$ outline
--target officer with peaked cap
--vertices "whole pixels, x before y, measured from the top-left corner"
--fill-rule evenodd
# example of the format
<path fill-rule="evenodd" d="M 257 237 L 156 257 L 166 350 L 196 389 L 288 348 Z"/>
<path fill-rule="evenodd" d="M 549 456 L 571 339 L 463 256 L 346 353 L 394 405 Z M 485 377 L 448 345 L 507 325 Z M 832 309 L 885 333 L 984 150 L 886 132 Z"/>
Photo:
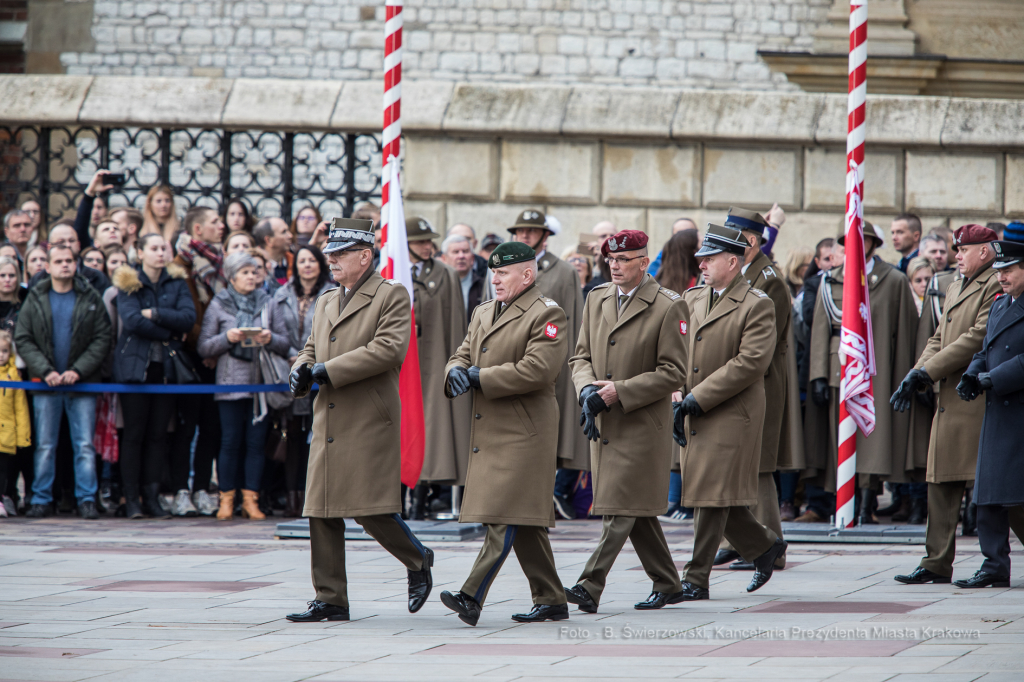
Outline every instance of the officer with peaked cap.
<path fill-rule="evenodd" d="M 440 238 L 426 218 L 410 217 L 406 219 L 408 247 L 412 265 L 415 322 L 417 329 L 417 345 L 424 403 L 425 435 L 424 461 L 419 483 L 413 491 L 410 518 L 424 519 L 426 499 L 431 484 L 464 485 L 466 473 L 471 404 L 468 397 L 452 401 L 437 400 L 436 396 L 442 393 L 445 379 L 444 366 L 465 337 L 467 325 L 461 285 L 454 270 L 433 256 L 434 246 L 433 241 Z"/>
<path fill-rule="evenodd" d="M 778 275 L 771 261 L 760 249 L 768 239 L 768 223 L 758 212 L 740 208 L 730 208 L 724 226 L 740 230 L 746 244 L 741 272 L 751 287 L 767 294 L 774 306 L 776 343 L 771 363 L 764 379 L 766 402 L 758 480 L 758 502 L 751 509 L 756 519 L 781 537 L 782 531 L 775 476 L 783 433 L 789 419 L 800 419 L 799 413 L 793 414 L 788 410 L 788 358 L 791 329 L 792 305 L 787 284 Z M 716 556 L 716 566 L 739 558 L 739 553 L 726 544 Z M 737 561 L 730 567 L 753 570 L 753 565 L 749 562 Z M 777 560 L 776 568 L 785 568 L 785 555 Z"/>
<path fill-rule="evenodd" d="M 568 600 L 587 612 L 596 612 L 610 569 L 628 537 L 654 587 L 648 599 L 635 605 L 637 610 L 656 609 L 681 601 L 681 587 L 677 570 L 658 518 L 665 510 L 674 451 L 672 393 L 681 387 L 685 376 L 688 311 L 680 294 L 661 287 L 648 273 L 647 234 L 633 229 L 614 234 L 601 245 L 602 253 L 611 270 L 612 282 L 596 287 L 586 299 L 580 336 L 570 364 L 583 408 L 582 426 L 590 441 L 594 485 L 593 513 L 603 515 L 602 537 L 575 585 L 565 590 Z"/>
<path fill-rule="evenodd" d="M 874 252 L 885 243 L 881 233 L 871 222 L 864 221 L 865 273 L 870 293 L 871 326 L 877 373 L 872 379 L 875 405 L 875 428 L 869 437 L 858 431 L 856 464 L 860 501 L 857 513 L 858 523 L 877 524 L 872 512 L 877 508 L 877 493 L 883 480 L 896 483 L 908 482 L 907 472 L 914 468 L 913 456 L 908 455 L 909 414 L 894 412 L 888 402 L 898 383 L 913 367 L 918 314 L 908 280 L 899 270 L 880 259 Z M 838 264 L 824 276 L 816 303 L 809 349 L 809 400 L 805 416 L 807 436 L 806 456 L 808 467 L 803 476 L 828 492 L 835 492 L 838 461 L 838 405 L 841 367 L 839 352 L 845 260 L 837 248 L 832 258 Z M 845 245 L 845 234 L 836 240 L 840 246 Z"/>
<path fill-rule="evenodd" d="M 935 386 L 935 403 L 927 455 L 928 514 L 926 540 L 926 555 L 915 570 L 908 575 L 895 576 L 896 581 L 907 584 L 950 583 L 953 572 L 956 529 L 965 488 L 974 479 L 984 408 L 984 404 L 962 402 L 956 394 L 956 388 L 973 357 L 981 349 L 992 305 L 1000 289 L 993 263 L 995 253 L 991 245 L 998 237 L 992 229 L 978 225 L 965 225 L 954 231 L 954 244 L 958 247 L 957 260 L 962 278 L 951 282 L 945 293 L 945 304 L 935 332 L 929 339 L 915 366 L 902 382 L 890 401 L 894 409 L 904 411 L 911 407 L 916 394 Z"/>
<path fill-rule="evenodd" d="M 560 233 L 560 224 L 537 209 L 528 209 L 521 212 L 508 230 L 513 236 L 513 240 L 530 246 L 537 253 L 537 285 L 543 295 L 555 301 L 564 312 L 567 319 L 567 340 L 570 351 L 575 348 L 581 323 L 584 300 L 578 274 L 573 267 L 545 249 L 548 237 Z M 565 368 L 559 375 L 556 386 L 556 392 L 561 418 L 558 437 L 558 467 L 579 470 L 588 470 L 590 465 L 586 439 L 580 434 L 576 413 L 577 408 L 576 393 L 571 380 L 571 371 L 566 360 Z"/>
<path fill-rule="evenodd" d="M 686 415 L 685 444 L 681 454 L 682 505 L 695 508 L 693 554 L 682 575 L 683 600 L 709 599 L 709 576 L 720 542 L 724 536 L 744 559 L 753 563 L 755 571 L 747 591 L 757 590 L 771 578 L 776 560 L 785 552 L 786 544 L 774 531 L 759 523 L 748 508 L 757 503 L 765 404 L 764 378 L 773 358 L 776 337 L 773 303 L 764 292 L 751 288 L 741 272 L 746 245 L 738 229 L 709 224 L 700 250 L 696 253 L 705 282 L 683 294 L 689 310 L 687 368 L 681 412 Z"/>
<path fill-rule="evenodd" d="M 960 588 L 1009 587 L 1010 571 L 1010 553 L 1009 532 L 1011 527 L 1020 540 L 1024 535 L 1024 449 L 1024 431 L 1020 426 L 1024 413 L 1024 276 L 1024 243 L 1003 240 L 991 243 L 997 257 L 993 265 L 1003 292 L 992 304 L 981 349 L 975 354 L 956 390 L 963 400 L 972 401 L 984 395 L 984 415 L 979 442 L 974 497 L 977 507 L 978 538 L 985 561 L 972 578 L 953 581 Z"/>
<path fill-rule="evenodd" d="M 319 394 L 315 402 L 303 517 L 309 517 L 312 579 L 316 594 L 307 611 L 287 616 L 293 622 L 350 620 L 345 561 L 345 518 L 352 518 L 408 569 L 409 611 L 417 612 L 431 593 L 433 553 L 418 541 L 400 516 L 400 424 L 399 371 L 408 347 L 411 324 L 411 305 L 407 291 L 400 283 L 382 278 L 372 267 L 374 236 L 370 220 L 334 219 L 324 250 L 333 279 L 342 287 L 321 295 L 316 301 L 311 334 L 293 366 L 289 382 L 294 396 L 306 396 L 314 380 L 319 384 Z"/>
<path fill-rule="evenodd" d="M 568 353 L 566 316 L 554 301 L 543 296 L 536 284 L 536 253 L 523 243 L 511 242 L 499 245 L 488 258 L 497 297 L 476 307 L 466 338 L 447 365 L 445 393 L 450 399 L 471 391 L 473 403 L 470 461 L 459 522 L 482 522 L 487 528 L 483 546 L 460 592 L 443 591 L 440 600 L 467 624 L 476 625 L 491 584 L 512 549 L 529 581 L 534 607 L 530 613 L 511 616 L 518 623 L 568 619 L 568 609 L 546 531 L 555 525 L 553 501 L 559 414 L 554 385 Z"/>

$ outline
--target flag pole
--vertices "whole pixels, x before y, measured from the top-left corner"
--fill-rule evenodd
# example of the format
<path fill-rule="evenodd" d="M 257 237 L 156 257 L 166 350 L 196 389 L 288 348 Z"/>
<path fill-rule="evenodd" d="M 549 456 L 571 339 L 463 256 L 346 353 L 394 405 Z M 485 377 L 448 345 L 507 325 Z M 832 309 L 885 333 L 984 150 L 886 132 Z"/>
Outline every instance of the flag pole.
<path fill-rule="evenodd" d="M 850 0 L 850 40 L 848 70 L 848 114 L 845 248 L 846 252 L 843 294 L 843 317 L 840 348 L 841 382 L 839 409 L 837 482 L 835 526 L 840 529 L 853 526 L 855 514 L 857 428 L 867 426 L 864 414 L 857 420 L 851 412 L 851 402 L 855 395 L 861 397 L 859 411 L 865 412 L 870 409 L 870 425 L 865 432 L 870 433 L 874 426 L 873 403 L 868 407 L 863 400 L 864 391 L 872 401 L 870 376 L 875 373 L 870 334 L 870 317 L 864 273 L 863 208 L 866 93 L 867 27 L 867 0 Z"/>
<path fill-rule="evenodd" d="M 401 87 L 403 0 L 386 0 L 383 113 L 382 144 L 382 173 L 381 242 L 386 245 L 388 238 L 388 227 L 390 220 L 389 204 L 391 196 L 392 157 L 397 164 L 400 157 L 401 131 Z M 382 253 L 381 262 L 381 273 L 386 278 L 392 278 L 394 274 L 388 258 Z"/>

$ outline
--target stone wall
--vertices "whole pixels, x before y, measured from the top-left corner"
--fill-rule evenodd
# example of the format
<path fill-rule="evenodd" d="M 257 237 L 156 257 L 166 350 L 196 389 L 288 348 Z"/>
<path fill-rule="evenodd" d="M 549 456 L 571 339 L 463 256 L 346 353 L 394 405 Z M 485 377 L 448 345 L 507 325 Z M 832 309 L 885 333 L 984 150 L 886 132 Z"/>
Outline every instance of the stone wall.
<path fill-rule="evenodd" d="M 832 0 L 421 0 L 404 9 L 404 76 L 408 80 L 559 82 L 753 89 L 794 89 L 781 74 L 772 74 L 756 54 L 757 50 L 810 49 L 814 29 L 823 22 Z M 382 78 L 384 3 L 360 4 L 360 0 L 94 0 L 93 48 L 68 50 L 59 56 L 67 74 L 161 76 L 266 77 L 353 80 Z M 34 0 L 41 13 L 55 0 Z M 39 20 L 57 30 L 44 16 Z"/>
<path fill-rule="evenodd" d="M 702 223 L 721 220 L 731 204 L 765 211 L 776 201 L 789 213 L 775 255 L 782 261 L 790 249 L 839 233 L 843 222 L 846 96 L 830 94 L 711 92 L 689 90 L 480 84 L 420 80 L 404 88 L 404 187 L 408 213 L 425 215 L 442 230 L 459 221 L 499 234 L 524 207 L 540 207 L 559 218 L 566 232 L 550 245 L 558 253 L 601 220 L 647 231 L 658 244 L 668 238 L 673 220 L 684 215 Z M 866 217 L 886 228 L 894 216 L 907 210 L 921 214 L 927 227 L 1024 217 L 1024 101 L 890 96 L 872 96 L 867 107 Z M 0 76 L 0 125 L 126 125 L 365 132 L 380 130 L 380 83 L 238 79 Z"/>

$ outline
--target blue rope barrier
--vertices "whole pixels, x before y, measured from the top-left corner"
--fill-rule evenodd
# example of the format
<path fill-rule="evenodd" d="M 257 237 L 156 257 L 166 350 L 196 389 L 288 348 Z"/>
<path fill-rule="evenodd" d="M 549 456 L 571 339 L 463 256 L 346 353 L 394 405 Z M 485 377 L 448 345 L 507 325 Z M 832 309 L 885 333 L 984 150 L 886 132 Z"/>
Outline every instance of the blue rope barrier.
<path fill-rule="evenodd" d="M 0 389 L 19 389 L 43 392 L 111 393 L 162 394 L 197 394 L 289 392 L 288 384 L 244 384 L 240 385 L 180 384 L 128 384 L 106 383 L 84 383 L 65 386 L 50 387 L 44 382 L 0 381 Z"/>

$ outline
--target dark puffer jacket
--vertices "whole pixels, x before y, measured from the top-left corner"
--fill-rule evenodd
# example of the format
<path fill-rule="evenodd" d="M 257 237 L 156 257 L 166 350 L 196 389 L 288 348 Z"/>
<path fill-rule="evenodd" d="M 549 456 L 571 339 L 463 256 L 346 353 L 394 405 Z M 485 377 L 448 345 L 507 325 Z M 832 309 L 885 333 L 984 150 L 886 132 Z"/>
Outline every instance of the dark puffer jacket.
<path fill-rule="evenodd" d="M 115 348 L 113 368 L 114 381 L 121 383 L 140 383 L 145 381 L 152 341 L 162 342 L 162 357 L 166 382 L 173 383 L 177 381 L 169 351 L 179 351 L 182 346 L 182 337 L 193 327 L 196 314 L 183 269 L 173 265 L 163 269 L 157 282 L 152 282 L 142 270 L 125 265 L 114 271 L 113 282 L 118 291 L 116 308 L 124 326 Z M 152 319 L 141 315 L 143 309 L 152 309 Z"/>

